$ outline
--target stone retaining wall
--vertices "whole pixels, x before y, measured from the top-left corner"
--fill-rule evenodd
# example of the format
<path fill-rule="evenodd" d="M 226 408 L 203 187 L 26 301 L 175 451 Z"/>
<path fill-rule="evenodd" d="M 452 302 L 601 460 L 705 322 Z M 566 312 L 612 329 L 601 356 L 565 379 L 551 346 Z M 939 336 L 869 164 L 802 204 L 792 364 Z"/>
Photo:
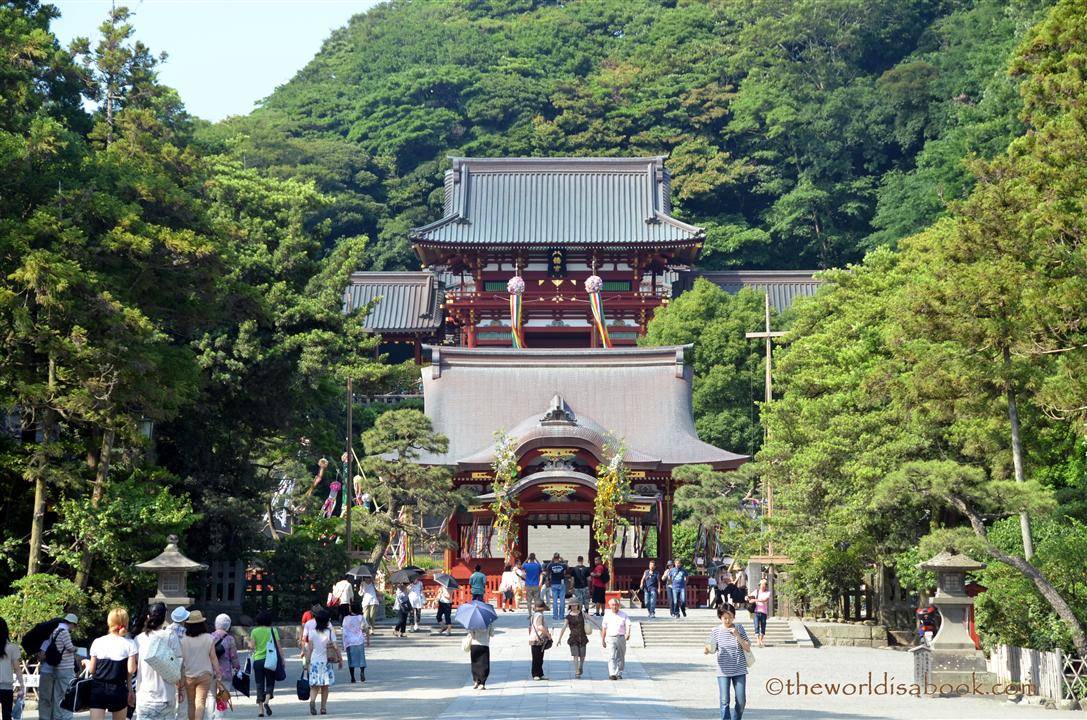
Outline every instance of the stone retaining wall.
<path fill-rule="evenodd" d="M 817 645 L 845 646 L 883 648 L 889 646 L 887 629 L 881 625 L 873 625 L 809 621 L 805 620 L 804 625 L 815 640 Z"/>

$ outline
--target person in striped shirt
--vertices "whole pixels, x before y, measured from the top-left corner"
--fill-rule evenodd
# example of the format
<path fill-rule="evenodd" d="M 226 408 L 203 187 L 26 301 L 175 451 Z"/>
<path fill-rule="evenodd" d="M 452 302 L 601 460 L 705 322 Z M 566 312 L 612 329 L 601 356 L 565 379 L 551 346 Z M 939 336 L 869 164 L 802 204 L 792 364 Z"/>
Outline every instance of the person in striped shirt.
<path fill-rule="evenodd" d="M 722 623 L 712 630 L 704 650 L 705 654 L 716 653 L 721 715 L 721 720 L 741 720 L 746 703 L 746 679 L 748 668 L 745 652 L 750 652 L 750 643 L 744 629 L 735 623 L 735 612 L 731 605 L 724 604 L 716 611 Z M 733 692 L 735 696 L 734 714 L 730 714 L 730 696 Z"/>

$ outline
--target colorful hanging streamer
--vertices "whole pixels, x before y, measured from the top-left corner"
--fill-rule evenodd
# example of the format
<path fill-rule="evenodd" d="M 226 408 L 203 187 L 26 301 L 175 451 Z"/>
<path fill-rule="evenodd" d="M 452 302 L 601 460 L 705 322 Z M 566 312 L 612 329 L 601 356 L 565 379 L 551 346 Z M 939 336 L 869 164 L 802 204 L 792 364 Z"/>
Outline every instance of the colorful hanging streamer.
<path fill-rule="evenodd" d="M 602 341 L 603 347 L 608 348 L 613 347 L 605 322 L 604 307 L 601 292 L 603 288 L 603 282 L 601 278 L 594 274 L 585 281 L 585 289 L 589 296 L 590 305 L 595 323 L 597 329 Z"/>
<path fill-rule="evenodd" d="M 519 276 L 514 276 L 508 281 L 507 288 L 510 295 L 511 329 L 511 336 L 513 347 L 520 349 L 525 347 L 522 323 L 523 319 L 522 299 L 525 287 L 524 280 Z"/>

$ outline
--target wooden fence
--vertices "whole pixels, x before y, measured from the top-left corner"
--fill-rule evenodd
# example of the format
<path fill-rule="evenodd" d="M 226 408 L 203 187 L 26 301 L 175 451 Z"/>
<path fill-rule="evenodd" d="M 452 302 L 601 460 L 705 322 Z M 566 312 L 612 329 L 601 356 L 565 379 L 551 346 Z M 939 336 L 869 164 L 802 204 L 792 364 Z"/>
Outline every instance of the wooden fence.
<path fill-rule="evenodd" d="M 1059 650 L 1044 651 L 1001 645 L 993 648 L 988 661 L 988 667 L 1002 683 L 1016 683 L 1026 686 L 1024 694 L 1033 694 L 1055 702 L 1083 697 L 1087 678 L 1087 664 L 1083 658 L 1068 655 Z"/>

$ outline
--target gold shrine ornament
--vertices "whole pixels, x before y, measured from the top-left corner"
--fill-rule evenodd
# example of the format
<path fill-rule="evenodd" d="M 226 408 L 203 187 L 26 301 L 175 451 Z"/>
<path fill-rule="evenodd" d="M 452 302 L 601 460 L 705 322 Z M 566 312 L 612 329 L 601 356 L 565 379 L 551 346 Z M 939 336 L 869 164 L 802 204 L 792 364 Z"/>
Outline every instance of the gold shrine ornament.
<path fill-rule="evenodd" d="M 539 486 L 542 492 L 554 498 L 558 498 L 567 497 L 573 494 L 576 490 L 576 485 L 565 483 L 553 483 Z"/>
<path fill-rule="evenodd" d="M 572 448 L 543 448 L 539 451 L 542 456 L 552 460 L 559 459 L 569 459 L 575 457 L 577 453 L 577 450 Z"/>

